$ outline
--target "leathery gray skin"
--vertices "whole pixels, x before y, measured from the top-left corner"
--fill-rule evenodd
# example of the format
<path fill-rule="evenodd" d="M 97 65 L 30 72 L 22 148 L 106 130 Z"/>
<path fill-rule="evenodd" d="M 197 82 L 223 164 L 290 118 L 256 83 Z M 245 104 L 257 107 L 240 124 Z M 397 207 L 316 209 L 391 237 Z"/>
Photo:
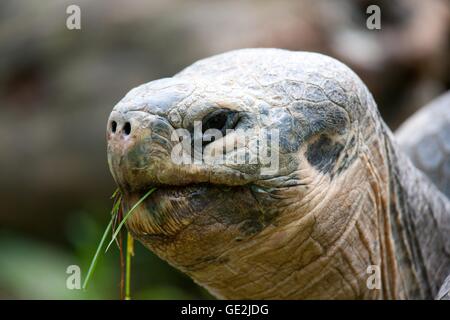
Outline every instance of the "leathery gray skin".
<path fill-rule="evenodd" d="M 108 161 L 113 176 L 123 195 L 124 210 L 129 210 L 151 187 L 158 187 L 127 220 L 127 227 L 134 237 L 159 256 L 188 275 L 218 298 L 247 299 L 419 299 L 434 298 L 450 270 L 450 202 L 409 160 L 395 144 L 392 134 L 382 120 L 372 96 L 359 78 L 342 63 L 320 54 L 272 49 L 245 49 L 226 53 L 198 61 L 173 77 L 150 82 L 131 90 L 114 108 L 107 123 Z M 206 127 L 220 129 L 279 130 L 279 147 L 269 149 L 279 155 L 279 170 L 272 174 L 263 173 L 262 164 L 175 164 L 170 154 L 176 142 L 171 139 L 174 130 L 180 128 L 191 130 L 195 120 L 203 121 Z M 369 266 L 378 266 L 381 285 L 378 289 L 368 286 Z M 222 139 L 206 144 L 203 148 L 220 148 L 239 136 L 230 132 Z"/>
<path fill-rule="evenodd" d="M 402 124 L 400 128 L 396 130 L 395 136 L 401 149 L 409 156 L 415 166 L 425 173 L 441 191 L 448 197 L 450 197 L 450 91 L 449 91 L 436 98 L 422 108 Z"/>
<path fill-rule="evenodd" d="M 396 139 L 400 147 L 409 157 L 415 166 L 426 174 L 439 189 L 443 193 L 450 198 L 450 91 L 446 92 L 422 108 L 406 121 L 395 133 Z M 439 299 L 450 300 L 450 275 L 444 282 L 437 297 Z"/>

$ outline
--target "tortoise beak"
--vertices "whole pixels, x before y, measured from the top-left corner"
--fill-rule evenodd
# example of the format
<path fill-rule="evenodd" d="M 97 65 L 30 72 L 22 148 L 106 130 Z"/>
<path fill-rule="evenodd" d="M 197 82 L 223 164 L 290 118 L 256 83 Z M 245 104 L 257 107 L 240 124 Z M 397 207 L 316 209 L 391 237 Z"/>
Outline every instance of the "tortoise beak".
<path fill-rule="evenodd" d="M 109 118 L 107 128 L 107 147 L 108 163 L 112 174 L 119 187 L 123 190 L 131 191 L 142 188 L 147 188 L 157 181 L 157 173 L 161 168 L 163 163 L 170 161 L 170 152 L 171 146 L 170 136 L 172 132 L 171 126 L 160 117 L 141 111 L 132 111 L 122 112 L 113 110 Z"/>

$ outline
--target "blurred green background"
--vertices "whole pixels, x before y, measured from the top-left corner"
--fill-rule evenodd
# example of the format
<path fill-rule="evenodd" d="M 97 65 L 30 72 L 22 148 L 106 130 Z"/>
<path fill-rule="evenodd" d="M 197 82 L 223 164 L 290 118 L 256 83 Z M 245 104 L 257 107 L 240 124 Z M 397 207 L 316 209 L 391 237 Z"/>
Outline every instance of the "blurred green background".
<path fill-rule="evenodd" d="M 275 47 L 322 52 L 342 60 L 355 70 L 366 83 L 373 94 L 387 123 L 394 129 L 421 106 L 450 87 L 450 32 L 450 3 L 446 0 L 367 1 L 363 0 L 292 0 L 219 1 L 173 0 L 129 0 L 65 1 L 1 0 L 0 5 L 0 202 L 0 299 L 115 299 L 119 297 L 119 255 L 115 247 L 102 257 L 87 291 L 66 289 L 66 268 L 70 265 L 79 265 L 84 276 L 109 218 L 111 203 L 109 197 L 115 188 L 107 166 L 105 135 L 107 118 L 113 106 L 133 87 L 158 78 L 170 76 L 200 58 L 233 49 L 248 47 Z M 160 299 L 211 298 L 207 292 L 138 244 L 132 265 L 132 292 L 135 299 Z M 76 3 L 81 9 L 81 30 L 67 30 L 66 25 L 66 7 Z M 381 30 L 366 29 L 366 7 L 375 3 L 381 7 Z"/>

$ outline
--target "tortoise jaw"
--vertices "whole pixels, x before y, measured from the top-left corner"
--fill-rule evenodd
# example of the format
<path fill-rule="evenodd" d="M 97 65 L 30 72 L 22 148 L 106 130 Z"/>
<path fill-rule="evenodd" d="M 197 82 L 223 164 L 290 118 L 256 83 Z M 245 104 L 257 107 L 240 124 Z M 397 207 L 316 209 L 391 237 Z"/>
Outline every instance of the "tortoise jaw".
<path fill-rule="evenodd" d="M 196 215 L 202 212 L 202 204 L 206 202 L 205 194 L 206 188 L 198 186 L 188 186 L 184 187 L 170 186 L 165 185 L 157 188 L 144 200 L 140 206 L 136 208 L 135 212 L 127 222 L 127 226 L 138 239 L 161 236 L 168 237 L 173 236 L 194 219 Z M 129 192 L 124 194 L 124 209 L 128 210 L 143 197 L 142 196 L 152 188 L 147 188 L 146 192 Z"/>
<path fill-rule="evenodd" d="M 145 243 L 154 244 L 164 238 L 164 244 L 173 241 L 182 231 L 187 238 L 203 236 L 207 237 L 218 230 L 222 230 L 217 236 L 226 236 L 228 232 L 221 234 L 223 230 L 236 229 L 235 237 L 241 239 L 251 235 L 261 230 L 267 221 L 260 209 L 255 198 L 252 194 L 250 186 L 237 186 L 233 187 L 202 183 L 183 186 L 174 186 L 168 185 L 160 186 L 141 203 L 127 221 L 127 226 L 135 237 Z M 124 193 L 123 203 L 125 212 L 129 209 L 140 200 L 145 193 L 139 192 Z"/>

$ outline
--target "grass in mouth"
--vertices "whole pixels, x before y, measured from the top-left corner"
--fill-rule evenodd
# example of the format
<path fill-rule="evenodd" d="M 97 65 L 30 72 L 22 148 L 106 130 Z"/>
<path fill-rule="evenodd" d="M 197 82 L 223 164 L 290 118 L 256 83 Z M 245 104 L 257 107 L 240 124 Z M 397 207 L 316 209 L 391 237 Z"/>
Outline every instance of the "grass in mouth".
<path fill-rule="evenodd" d="M 152 187 L 144 196 L 139 199 L 125 215 L 123 215 L 122 204 L 122 196 L 118 188 L 111 197 L 113 200 L 113 206 L 111 212 L 111 218 L 103 234 L 92 260 L 83 284 L 83 290 L 87 289 L 88 284 L 91 279 L 97 265 L 101 252 L 105 245 L 109 232 L 113 233 L 111 239 L 106 248 L 105 253 L 108 250 L 112 243 L 116 242 L 120 251 L 121 269 L 121 279 L 120 286 L 121 298 L 127 300 L 131 299 L 130 289 L 131 269 L 131 257 L 134 256 L 134 241 L 131 235 L 127 231 L 126 262 L 124 271 L 124 263 L 121 231 L 123 226 L 133 211 L 152 193 L 157 189 Z"/>

